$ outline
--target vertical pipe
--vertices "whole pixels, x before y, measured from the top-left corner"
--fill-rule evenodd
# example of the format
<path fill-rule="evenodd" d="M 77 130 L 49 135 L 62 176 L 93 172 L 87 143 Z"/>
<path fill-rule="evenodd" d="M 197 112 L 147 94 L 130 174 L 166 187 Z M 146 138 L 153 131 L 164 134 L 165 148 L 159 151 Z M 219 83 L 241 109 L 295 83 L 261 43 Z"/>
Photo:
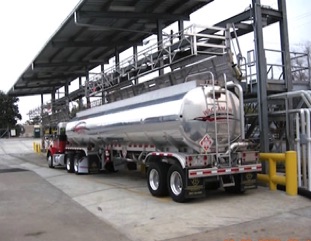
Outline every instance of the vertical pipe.
<path fill-rule="evenodd" d="M 301 157 L 302 177 L 303 180 L 302 185 L 304 187 L 306 187 L 307 183 L 306 170 L 306 147 L 305 143 L 302 143 L 302 149 L 301 153 L 302 153 Z M 301 114 L 301 135 L 304 139 L 306 136 L 306 126 L 305 117 L 305 113 L 302 109 Z M 300 169 L 299 171 L 301 171 Z"/>
<path fill-rule="evenodd" d="M 298 114 L 300 113 L 296 113 L 296 141 L 297 159 L 298 177 L 298 186 L 300 187 L 302 186 L 301 179 L 302 175 L 301 174 L 301 147 L 300 132 L 299 119 L 299 115 L 300 117 L 302 116 Z"/>
<path fill-rule="evenodd" d="M 311 109 L 307 109 L 305 110 L 306 114 L 306 123 L 307 145 L 307 151 L 308 169 L 308 190 L 311 191 L 311 126 L 310 128 L 311 123 L 311 119 L 310 117 L 311 113 Z"/>

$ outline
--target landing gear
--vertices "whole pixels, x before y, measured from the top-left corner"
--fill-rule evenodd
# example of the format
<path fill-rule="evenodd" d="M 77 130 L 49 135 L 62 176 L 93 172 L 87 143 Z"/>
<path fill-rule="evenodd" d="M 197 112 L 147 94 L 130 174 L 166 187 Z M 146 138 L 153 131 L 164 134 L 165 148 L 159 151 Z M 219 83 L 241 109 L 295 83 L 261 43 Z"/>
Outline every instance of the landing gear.
<path fill-rule="evenodd" d="M 243 194 L 245 192 L 244 185 L 241 184 L 241 182 L 242 176 L 240 175 L 234 175 L 233 179 L 234 177 L 235 186 L 224 187 L 225 191 L 229 193 L 239 194 Z"/>

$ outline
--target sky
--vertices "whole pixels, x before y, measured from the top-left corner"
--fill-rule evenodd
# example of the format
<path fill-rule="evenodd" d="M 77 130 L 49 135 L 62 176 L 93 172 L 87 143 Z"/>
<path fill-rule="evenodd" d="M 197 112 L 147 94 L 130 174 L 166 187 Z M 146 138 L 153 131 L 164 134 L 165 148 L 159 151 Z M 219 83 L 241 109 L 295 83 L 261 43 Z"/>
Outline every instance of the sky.
<path fill-rule="evenodd" d="M 70 13 L 79 2 L 79 0 L 14 0 L 12 1 L 1 1 L 0 6 L 1 10 L 0 19 L 1 32 L 0 43 L 0 90 L 7 92 L 14 84 L 22 73 L 40 51 Z M 311 40 L 311 0 L 286 0 L 287 9 L 290 45 L 292 49 L 299 49 L 306 42 Z M 198 11 L 190 16 L 190 23 L 199 24 L 212 25 L 216 23 L 243 11 L 251 4 L 251 0 L 216 0 L 205 8 Z M 20 97 L 19 108 L 23 118 L 21 122 L 23 123 L 28 119 L 27 112 L 40 106 L 41 102 L 41 97 L 39 95 L 31 97 Z M 279 44 L 278 35 L 274 35 L 278 30 L 276 25 L 264 30 L 265 48 L 279 49 Z M 244 40 L 242 47 L 243 51 L 247 51 L 252 49 L 253 36 L 250 36 Z M 277 7 L 277 0 L 261 0 L 261 4 L 275 8 Z M 50 101 L 50 95 L 44 95 L 44 102 Z M 69 86 L 69 91 L 74 91 Z"/>

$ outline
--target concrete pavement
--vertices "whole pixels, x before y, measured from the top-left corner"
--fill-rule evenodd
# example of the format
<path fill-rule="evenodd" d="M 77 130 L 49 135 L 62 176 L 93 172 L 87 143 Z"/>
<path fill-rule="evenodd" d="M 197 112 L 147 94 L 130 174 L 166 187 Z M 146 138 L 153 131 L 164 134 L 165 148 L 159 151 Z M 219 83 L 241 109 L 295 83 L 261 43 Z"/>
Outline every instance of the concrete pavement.
<path fill-rule="evenodd" d="M 54 241 L 79 240 L 83 241 L 88 240 L 104 241 L 117 240 L 128 241 L 129 239 L 119 232 L 109 224 L 99 219 L 68 196 L 32 171 L 26 171 L 22 169 L 14 169 L 1 166 L 0 173 L 0 240 L 5 241 L 31 241 L 35 240 Z"/>
<path fill-rule="evenodd" d="M 15 225 L 22 230 L 16 237 L 24 239 L 7 239 L 11 240 L 58 240 L 48 239 L 53 232 L 64 235 L 62 240 L 78 240 L 75 235 L 83 237 L 90 236 L 89 240 L 165 240 L 175 241 L 196 240 L 228 240 L 232 241 L 251 240 L 290 240 L 305 241 L 311 238 L 310 226 L 311 222 L 311 203 L 309 199 L 299 196 L 291 197 L 280 191 L 272 192 L 262 187 L 256 190 L 247 191 L 245 195 L 230 195 L 222 191 L 216 191 L 210 192 L 207 198 L 194 200 L 185 204 L 174 203 L 170 198 L 155 198 L 150 195 L 146 186 L 146 179 L 138 172 L 134 173 L 122 172 L 112 174 L 80 175 L 69 174 L 63 169 L 49 169 L 43 155 L 33 154 L 31 142 L 14 142 L 2 144 L 0 138 L 0 167 L 21 168 L 32 171 L 0 172 L 0 197 L 1 211 L 0 235 L 3 227 L 6 234 L 14 234 L 10 227 Z M 27 229 L 21 217 L 30 216 L 35 216 L 36 212 L 40 214 L 38 223 L 30 219 L 31 228 Z M 27 150 L 23 149 L 23 154 L 14 153 L 13 143 L 15 147 L 21 145 L 31 146 Z M 24 209 L 14 209 L 22 202 Z M 6 195 L 6 202 L 2 202 L 2 193 Z M 20 183 L 11 180 L 22 178 Z M 11 214 L 15 219 L 7 219 Z M 106 235 L 103 230 L 111 230 Z M 96 232 L 103 232 L 97 237 Z M 91 230 L 84 235 L 86 229 Z M 24 195 L 18 196 L 19 191 Z M 109 236 L 110 239 L 101 239 Z"/>

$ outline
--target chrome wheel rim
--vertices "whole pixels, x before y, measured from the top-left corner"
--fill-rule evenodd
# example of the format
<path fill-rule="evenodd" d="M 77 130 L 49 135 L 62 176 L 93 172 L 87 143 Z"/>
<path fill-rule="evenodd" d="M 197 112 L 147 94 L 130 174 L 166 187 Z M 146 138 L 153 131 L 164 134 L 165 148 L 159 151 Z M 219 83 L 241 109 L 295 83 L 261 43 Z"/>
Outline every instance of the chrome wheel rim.
<path fill-rule="evenodd" d="M 149 178 L 149 182 L 150 186 L 153 190 L 157 190 L 159 187 L 159 174 L 157 170 L 153 169 L 150 171 Z"/>
<path fill-rule="evenodd" d="M 75 173 L 76 172 L 78 172 L 78 159 L 75 159 L 74 164 Z"/>
<path fill-rule="evenodd" d="M 170 179 L 170 187 L 173 193 L 177 196 L 181 194 L 183 187 L 183 183 L 182 178 L 179 172 L 175 171 L 171 174 Z"/>
<path fill-rule="evenodd" d="M 67 165 L 66 166 L 68 171 L 70 171 L 70 165 L 71 167 L 70 158 L 67 158 Z"/>

